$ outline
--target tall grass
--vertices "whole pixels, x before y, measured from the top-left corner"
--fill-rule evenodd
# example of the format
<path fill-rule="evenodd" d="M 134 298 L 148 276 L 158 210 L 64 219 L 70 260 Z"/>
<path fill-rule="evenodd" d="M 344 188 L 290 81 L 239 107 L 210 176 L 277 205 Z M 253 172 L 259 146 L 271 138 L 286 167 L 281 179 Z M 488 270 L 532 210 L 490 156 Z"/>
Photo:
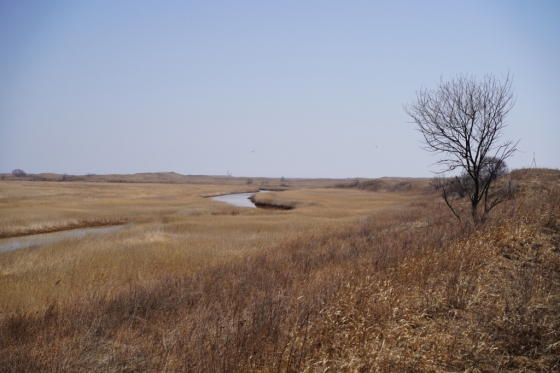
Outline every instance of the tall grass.
<path fill-rule="evenodd" d="M 326 189 L 306 189 L 284 192 L 287 199 L 297 202 L 298 208 L 288 212 L 236 207 L 201 197 L 210 194 L 219 194 L 232 189 L 229 185 L 110 184 L 91 183 L 0 183 L 0 230 L 11 234 L 74 226 L 82 222 L 129 221 L 117 231 L 49 242 L 38 248 L 21 249 L 0 255 L 0 318 L 17 310 L 28 312 L 44 311 L 52 304 L 70 304 L 92 290 L 100 294 L 112 294 L 131 284 L 149 283 L 165 276 L 180 276 L 257 251 L 273 249 L 280 243 L 302 234 L 309 234 L 328 226 L 348 226 L 361 216 L 375 214 L 386 209 L 404 208 L 415 198 L 396 195 L 375 195 L 363 192 Z"/>
<path fill-rule="evenodd" d="M 558 185 L 543 179 L 537 170 L 530 175 L 520 175 L 521 191 L 517 198 L 498 207 L 484 228 L 476 230 L 452 221 L 446 208 L 433 196 L 423 195 L 405 209 L 389 209 L 351 225 L 325 226 L 278 243 L 266 249 L 252 252 L 181 275 L 173 275 L 148 282 L 132 282 L 109 295 L 90 290 L 78 301 L 64 305 L 54 304 L 44 312 L 14 312 L 0 323 L 0 371 L 127 371 L 254 372 L 483 371 L 559 371 L 560 345 L 560 318 L 557 312 L 560 300 L 560 192 Z"/>

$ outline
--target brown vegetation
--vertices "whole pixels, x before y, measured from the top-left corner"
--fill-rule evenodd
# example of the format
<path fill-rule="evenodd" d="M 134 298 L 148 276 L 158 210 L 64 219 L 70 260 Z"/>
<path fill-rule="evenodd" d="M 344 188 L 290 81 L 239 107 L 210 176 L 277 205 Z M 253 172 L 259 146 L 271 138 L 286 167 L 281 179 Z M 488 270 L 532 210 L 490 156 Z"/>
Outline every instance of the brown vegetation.
<path fill-rule="evenodd" d="M 484 226 L 475 231 L 472 225 L 452 221 L 446 208 L 436 195 L 423 194 L 412 200 L 384 194 L 393 203 L 372 211 L 353 224 L 317 224 L 259 250 L 255 250 L 181 274 L 175 273 L 145 281 L 132 281 L 105 293 L 92 288 L 68 304 L 53 303 L 46 311 L 13 310 L 2 318 L 0 328 L 0 371 L 78 371 L 317 372 L 331 371 L 352 372 L 387 371 L 420 372 L 461 371 L 560 371 L 560 216 L 560 172 L 548 170 L 523 170 L 512 173 L 520 191 L 516 198 L 499 205 Z M 356 200 L 364 192 L 324 190 L 288 191 L 285 199 L 316 202 L 322 198 L 329 201 L 330 210 L 316 204 L 286 212 L 253 211 L 258 219 L 299 215 L 298 225 L 314 210 L 319 216 L 335 209 L 347 192 Z M 357 212 L 338 210 L 336 214 L 358 216 Z M 233 220 L 244 215 L 213 216 Z"/>
<path fill-rule="evenodd" d="M 69 225 L 81 221 L 128 220 L 127 224 L 115 231 L 78 238 L 72 237 L 45 243 L 39 249 L 29 248 L 1 254 L 0 267 L 0 318 L 14 310 L 43 311 L 53 303 L 70 304 L 93 289 L 99 294 L 116 292 L 132 283 L 149 283 L 161 277 L 183 275 L 204 267 L 228 261 L 252 252 L 272 249 L 279 243 L 301 234 L 309 234 L 326 226 L 350 226 L 357 219 L 385 209 L 392 209 L 405 205 L 415 198 L 396 195 L 376 196 L 366 192 L 325 189 L 304 189 L 282 193 L 288 200 L 297 202 L 299 208 L 290 212 L 238 207 L 200 196 L 223 194 L 234 189 L 229 185 L 200 185 L 150 184 L 8 182 L 0 184 L 0 227 L 7 232 L 25 232 Z M 0 252 L 4 241 L 13 241 L 19 238 L 0 240 Z M 46 238 L 39 235 L 33 239 Z"/>
<path fill-rule="evenodd" d="M 275 193 L 254 193 L 249 199 L 259 208 L 271 209 L 284 210 L 291 210 L 297 207 L 298 205 L 301 206 L 301 204 L 296 201 L 291 201 L 284 199 L 279 199 Z"/>
<path fill-rule="evenodd" d="M 396 192 L 400 193 L 413 192 L 415 193 L 428 191 L 429 187 L 429 179 L 392 178 L 381 178 L 379 179 L 355 179 L 351 181 L 333 184 L 335 188 L 348 188 L 361 190 L 365 190 L 373 192 Z"/>
<path fill-rule="evenodd" d="M 99 175 L 94 174 L 80 175 L 74 175 L 50 173 L 32 174 L 0 174 L 0 179 L 4 181 L 18 181 L 49 182 L 80 183 L 119 183 L 124 184 L 129 183 L 182 184 L 207 185 L 227 185 L 240 187 L 247 186 L 247 178 L 243 177 L 195 175 L 184 175 L 173 172 L 157 172 L 155 173 L 119 174 Z M 314 179 L 296 178 L 292 179 L 287 183 L 284 178 L 275 178 L 257 177 L 252 179 L 251 186 L 255 189 L 261 188 L 278 191 L 296 188 L 307 187 L 326 187 L 331 185 L 336 179 Z"/>

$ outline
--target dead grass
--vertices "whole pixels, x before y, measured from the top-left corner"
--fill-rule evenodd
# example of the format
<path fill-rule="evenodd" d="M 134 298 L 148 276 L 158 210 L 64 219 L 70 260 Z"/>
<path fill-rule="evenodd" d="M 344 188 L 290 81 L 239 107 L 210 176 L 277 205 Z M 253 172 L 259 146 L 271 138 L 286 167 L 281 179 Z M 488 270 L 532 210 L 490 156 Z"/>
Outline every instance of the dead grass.
<path fill-rule="evenodd" d="M 63 371 L 322 372 L 328 371 L 353 372 L 388 371 L 419 372 L 464 371 L 559 371 L 560 355 L 560 210 L 560 189 L 541 178 L 540 170 L 531 170 L 518 179 L 520 195 L 498 207 L 482 230 L 457 224 L 435 195 L 416 197 L 369 193 L 370 198 L 379 198 L 368 212 L 365 192 L 333 189 L 306 190 L 281 197 L 291 201 L 305 201 L 310 205 L 289 211 L 253 211 L 248 215 L 204 215 L 193 216 L 224 219 L 207 237 L 227 228 L 234 219 L 256 217 L 252 224 L 266 220 L 283 233 L 269 245 L 185 272 L 170 272 L 145 281 L 132 280 L 104 293 L 95 288 L 84 290 L 71 303 L 52 302 L 49 308 L 39 313 L 19 308 L 3 318 L 0 325 L 0 371 Z M 140 242 L 162 240 L 156 230 Z M 353 210 L 335 207 L 353 201 Z M 250 220 L 241 220 L 237 230 L 248 226 Z M 145 252 L 137 252 L 128 258 L 144 258 Z M 184 229 L 186 222 L 178 220 L 176 228 Z M 314 224 L 300 227 L 314 216 Z M 526 180 L 538 181 L 528 188 Z M 132 240 L 135 235 L 119 233 Z"/>
<path fill-rule="evenodd" d="M 399 196 L 373 196 L 365 192 L 316 189 L 293 191 L 287 198 L 300 202 L 301 208 L 290 212 L 261 210 L 252 208 L 239 208 L 200 196 L 205 195 L 218 195 L 232 190 L 229 185 L 204 185 L 69 183 L 10 182 L 0 184 L 0 223 L 3 231 L 10 234 L 47 231 L 59 227 L 72 227 L 84 222 L 128 222 L 124 227 L 114 232 L 89 235 L 83 238 L 69 238 L 56 242 L 48 242 L 38 249 L 31 248 L 0 254 L 0 318 L 16 310 L 43 311 L 53 304 L 70 304 L 93 289 L 100 294 L 112 294 L 128 284 L 149 283 L 165 276 L 180 276 L 210 265 L 216 265 L 253 252 L 265 250 L 305 232 L 312 233 L 326 226 L 352 225 L 355 219 L 385 208 L 404 205 L 413 199 Z"/>
<path fill-rule="evenodd" d="M 316 372 L 328 368 L 341 371 L 558 371 L 560 357 L 558 348 L 560 320 L 557 314 L 560 300 L 559 211 L 560 201 L 557 189 L 552 196 L 546 193 L 521 201 L 517 201 L 500 212 L 500 216 L 485 228 L 441 245 L 433 246 L 405 258 L 398 268 L 351 284 L 332 304 L 322 310 L 318 320 L 314 325 L 320 338 L 335 342 L 320 346 L 307 367 Z"/>
<path fill-rule="evenodd" d="M 409 178 L 387 177 L 386 178 L 372 179 L 355 179 L 348 181 L 335 183 L 332 187 L 339 188 L 346 188 L 385 193 L 386 192 L 394 192 L 403 193 L 412 192 L 416 193 L 421 192 L 426 192 L 430 187 L 430 179 L 422 178 Z"/>

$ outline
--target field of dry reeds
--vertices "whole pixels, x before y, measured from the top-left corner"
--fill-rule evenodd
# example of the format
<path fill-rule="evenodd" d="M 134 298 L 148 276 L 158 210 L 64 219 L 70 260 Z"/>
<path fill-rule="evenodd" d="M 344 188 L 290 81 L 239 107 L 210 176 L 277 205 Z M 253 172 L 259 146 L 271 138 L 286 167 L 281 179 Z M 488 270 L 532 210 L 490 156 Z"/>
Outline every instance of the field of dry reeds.
<path fill-rule="evenodd" d="M 128 223 L 116 232 L 0 254 L 0 372 L 104 371 L 229 372 L 351 372 L 560 371 L 560 172 L 552 170 L 516 170 L 510 174 L 518 189 L 516 197 L 497 206 L 484 226 L 477 229 L 467 222 L 457 222 L 437 195 L 407 187 L 405 191 L 379 193 L 348 188 L 297 189 L 260 197 L 273 204 L 291 204 L 292 210 L 243 209 L 214 202 L 199 195 L 221 192 L 223 185 L 142 185 L 59 183 L 55 185 L 8 182 L 0 184 L 0 220 L 4 231 L 20 231 L 29 225 L 59 225 L 72 220 L 126 219 Z"/>

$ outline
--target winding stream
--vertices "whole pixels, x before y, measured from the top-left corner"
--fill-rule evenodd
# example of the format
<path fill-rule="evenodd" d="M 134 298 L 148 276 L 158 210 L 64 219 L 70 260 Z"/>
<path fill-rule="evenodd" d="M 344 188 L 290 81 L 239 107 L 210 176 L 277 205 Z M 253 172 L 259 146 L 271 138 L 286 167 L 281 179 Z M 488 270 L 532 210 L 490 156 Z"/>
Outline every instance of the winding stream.
<path fill-rule="evenodd" d="M 0 239 L 0 253 L 7 252 L 23 248 L 33 247 L 55 242 L 68 238 L 81 237 L 91 234 L 100 234 L 115 231 L 123 227 L 122 225 L 116 226 L 78 229 L 65 231 L 10 238 Z M 256 206 L 249 198 L 255 193 L 238 193 L 211 197 L 212 200 L 228 203 L 234 206 L 256 208 Z M 262 189 L 259 193 L 265 193 L 270 192 Z"/>
<path fill-rule="evenodd" d="M 115 231 L 123 227 L 123 225 L 114 226 L 93 228 L 86 228 L 57 232 L 42 234 L 9 238 L 0 239 L 0 253 L 7 252 L 23 248 L 33 247 L 43 245 L 43 244 L 56 242 L 67 238 L 82 237 L 91 234 L 100 234 Z"/>
<path fill-rule="evenodd" d="M 230 194 L 213 197 L 211 199 L 216 201 L 228 203 L 240 207 L 247 207 L 256 208 L 256 206 L 249 198 L 255 193 L 238 193 L 234 194 Z M 260 190 L 259 193 L 265 193 L 270 192 L 265 190 Z"/>

